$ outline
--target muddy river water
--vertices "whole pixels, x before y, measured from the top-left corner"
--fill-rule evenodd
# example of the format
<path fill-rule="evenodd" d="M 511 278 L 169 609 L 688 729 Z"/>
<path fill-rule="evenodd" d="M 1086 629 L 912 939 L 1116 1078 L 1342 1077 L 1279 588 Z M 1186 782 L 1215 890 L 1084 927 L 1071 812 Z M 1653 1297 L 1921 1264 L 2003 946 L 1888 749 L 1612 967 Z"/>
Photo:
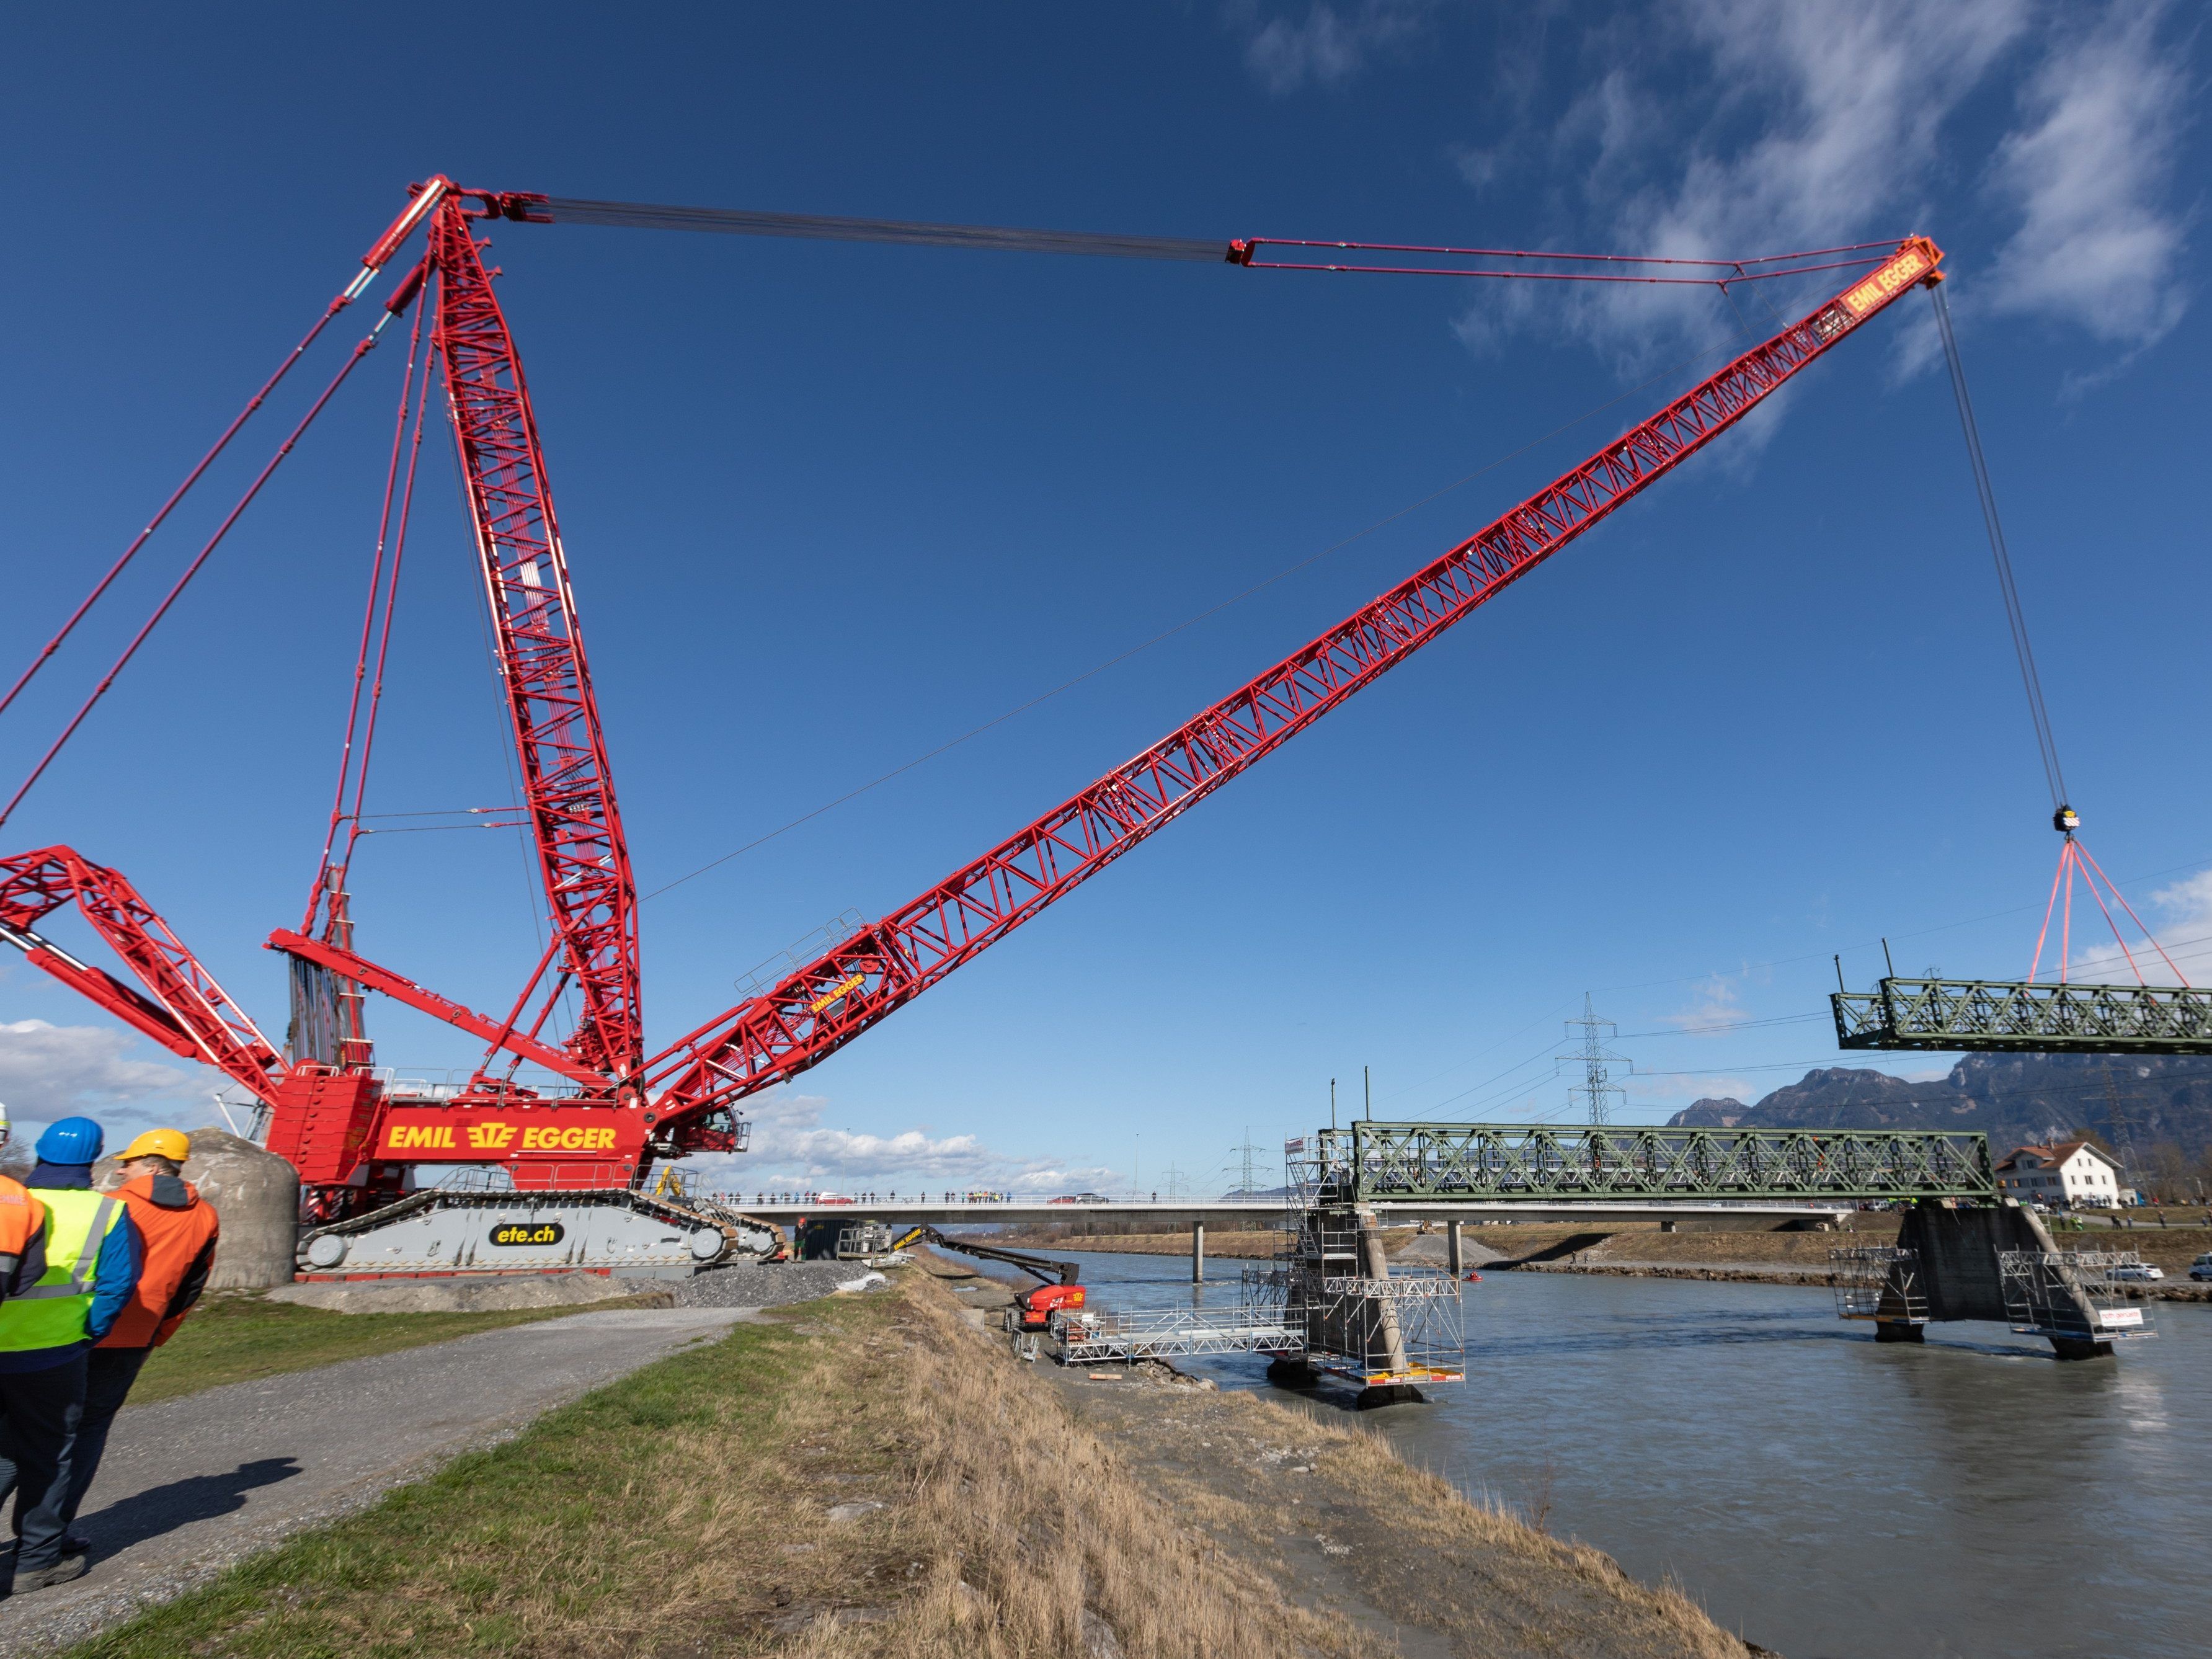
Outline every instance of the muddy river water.
<path fill-rule="evenodd" d="M 1720 1622 L 1790 1659 L 1925 1659 L 1935 1655 L 2166 1659 L 2212 1653 L 2212 1305 L 2156 1304 L 2157 1337 L 2124 1346 L 2117 1362 L 2057 1363 L 2041 1342 L 1992 1324 L 1937 1325 L 1924 1348 L 1875 1344 L 1867 1327 L 1839 1322 L 1824 1289 L 1494 1273 L 1462 1290 L 1468 1340 L 1467 1382 L 1431 1389 L 1431 1402 L 1362 1413 L 1413 1462 L 1609 1553 L 1646 1582 L 1672 1577 Z M 1188 1304 L 1187 1259 L 1094 1255 L 1081 1258 L 1097 1305 L 1124 1309 Z M 1264 1360 L 1237 1356 L 1180 1363 L 1229 1386 L 1266 1391 Z M 1219 1261 L 1222 1281 L 1200 1292 L 1211 1305 L 1235 1303 L 1237 1263 Z"/>

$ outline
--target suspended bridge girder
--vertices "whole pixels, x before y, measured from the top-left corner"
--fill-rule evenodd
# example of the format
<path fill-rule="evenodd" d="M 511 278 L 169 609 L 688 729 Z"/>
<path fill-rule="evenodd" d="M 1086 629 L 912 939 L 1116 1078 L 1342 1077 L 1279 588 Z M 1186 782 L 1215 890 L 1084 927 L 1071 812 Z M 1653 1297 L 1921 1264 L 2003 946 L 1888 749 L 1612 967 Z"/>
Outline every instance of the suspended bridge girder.
<path fill-rule="evenodd" d="M 1554 1202 L 1564 1197 L 1711 1200 L 1959 1198 L 1994 1201 L 1997 1195 L 1986 1136 L 1978 1133 L 1360 1121 L 1345 1128 L 1320 1132 L 1320 1158 L 1342 1201 Z"/>
<path fill-rule="evenodd" d="M 1884 978 L 1872 994 L 1831 994 L 1839 1047 L 1850 1049 L 2100 1054 L 2212 1054 L 2212 990 L 2184 987 Z"/>

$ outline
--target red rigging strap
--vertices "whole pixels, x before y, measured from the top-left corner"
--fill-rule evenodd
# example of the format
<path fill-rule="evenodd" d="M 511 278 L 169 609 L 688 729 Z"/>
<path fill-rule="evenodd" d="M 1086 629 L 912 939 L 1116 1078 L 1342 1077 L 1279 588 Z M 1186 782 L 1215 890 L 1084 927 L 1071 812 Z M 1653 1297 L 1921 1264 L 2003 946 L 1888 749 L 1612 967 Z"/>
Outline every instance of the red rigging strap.
<path fill-rule="evenodd" d="M 1736 422 L 1794 374 L 1911 287 L 1941 281 L 1940 251 L 1924 237 L 1905 240 L 1869 276 L 1747 353 L 1480 532 L 973 863 L 655 1057 L 647 1068 L 655 1135 L 681 1146 L 696 1118 L 811 1067 L 921 994 L 1433 639 Z"/>
<path fill-rule="evenodd" d="M 449 196 L 429 219 L 430 255 L 441 278 L 435 333 L 525 793 L 554 929 L 564 946 L 564 970 L 581 997 L 581 1012 L 567 1047 L 571 1063 L 605 1078 L 629 1079 L 643 1056 L 635 890 L 541 446 L 520 360 L 459 198 Z"/>
<path fill-rule="evenodd" d="M 67 846 L 55 846 L 0 860 L 0 940 L 25 951 L 31 963 L 179 1056 L 208 1063 L 271 1105 L 285 1064 L 260 1031 L 120 873 L 90 863 Z M 33 931 L 48 913 L 72 902 L 153 994 L 148 997 L 104 970 L 81 962 Z"/>

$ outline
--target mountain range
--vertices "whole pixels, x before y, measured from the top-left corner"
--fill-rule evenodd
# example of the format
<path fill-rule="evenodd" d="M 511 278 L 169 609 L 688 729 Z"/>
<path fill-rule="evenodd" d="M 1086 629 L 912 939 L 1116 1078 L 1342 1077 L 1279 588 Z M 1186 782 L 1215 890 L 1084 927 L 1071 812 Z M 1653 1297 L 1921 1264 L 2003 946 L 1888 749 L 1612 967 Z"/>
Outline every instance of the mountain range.
<path fill-rule="evenodd" d="M 1701 1098 L 1668 1121 L 1673 1126 L 1967 1130 L 1984 1132 L 1999 1158 L 2015 1146 L 2087 1133 L 2112 1148 L 2131 1147 L 2145 1174 L 2164 1165 L 2178 1170 L 2212 1163 L 2212 1059 L 2190 1056 L 2094 1056 L 1982 1054 L 1963 1057 L 1940 1080 L 1911 1081 L 1872 1070 L 1840 1066 L 1820 1068 L 1747 1105 L 1733 1098 Z"/>

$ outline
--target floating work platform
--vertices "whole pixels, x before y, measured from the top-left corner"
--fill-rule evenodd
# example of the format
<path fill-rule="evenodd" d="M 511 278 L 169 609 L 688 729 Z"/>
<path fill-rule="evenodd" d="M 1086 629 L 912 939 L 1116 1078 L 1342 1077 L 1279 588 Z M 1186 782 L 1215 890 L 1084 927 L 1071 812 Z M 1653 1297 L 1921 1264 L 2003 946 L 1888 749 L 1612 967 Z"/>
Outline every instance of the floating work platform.
<path fill-rule="evenodd" d="M 1874 992 L 1830 994 L 1839 1047 L 1845 1049 L 2102 1054 L 2212 1054 L 2212 989 L 2185 987 L 1883 978 Z"/>

